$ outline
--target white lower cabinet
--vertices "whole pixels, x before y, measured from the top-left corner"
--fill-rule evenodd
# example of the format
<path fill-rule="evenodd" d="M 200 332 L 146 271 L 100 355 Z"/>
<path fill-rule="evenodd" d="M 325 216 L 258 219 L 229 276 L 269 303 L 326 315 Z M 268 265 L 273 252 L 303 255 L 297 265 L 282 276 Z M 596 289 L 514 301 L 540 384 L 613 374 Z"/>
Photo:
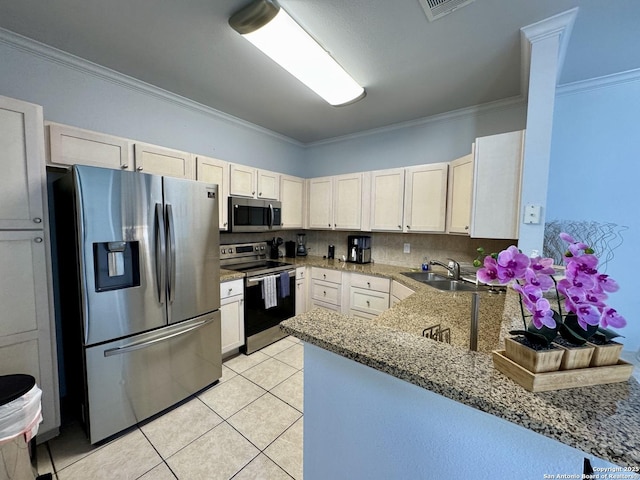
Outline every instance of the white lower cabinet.
<path fill-rule="evenodd" d="M 307 290 L 306 269 L 305 267 L 297 267 L 296 272 L 295 314 L 297 315 L 307 312 L 307 303 L 308 294 Z"/>
<path fill-rule="evenodd" d="M 223 355 L 232 351 L 244 345 L 244 292 L 243 279 L 229 281 L 220 283 L 221 313 L 221 343 Z"/>
<path fill-rule="evenodd" d="M 323 268 L 312 267 L 310 295 L 312 305 L 334 311 L 341 312 L 342 296 L 342 272 Z"/>
<path fill-rule="evenodd" d="M 415 292 L 411 289 L 394 280 L 391 283 L 391 296 L 390 301 L 392 306 L 414 293 Z"/>
<path fill-rule="evenodd" d="M 349 314 L 357 317 L 369 319 L 374 318 L 389 308 L 389 300 L 390 282 L 388 279 L 375 276 L 356 274 L 350 275 L 349 300 Z"/>

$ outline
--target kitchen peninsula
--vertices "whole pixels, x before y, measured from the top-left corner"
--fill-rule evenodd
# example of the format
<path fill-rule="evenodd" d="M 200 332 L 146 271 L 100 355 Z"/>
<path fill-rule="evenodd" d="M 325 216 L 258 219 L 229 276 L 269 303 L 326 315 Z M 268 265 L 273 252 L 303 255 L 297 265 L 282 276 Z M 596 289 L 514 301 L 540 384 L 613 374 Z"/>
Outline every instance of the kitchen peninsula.
<path fill-rule="evenodd" d="M 582 474 L 582 457 L 600 458 L 594 462 L 611 467 L 607 462 L 627 468 L 632 479 L 640 463 L 640 384 L 633 378 L 626 382 L 541 393 L 528 392 L 494 368 L 489 351 L 500 347 L 505 332 L 520 313 L 515 294 L 497 297 L 481 293 L 480 352 L 469 352 L 463 339 L 470 312 L 455 303 L 471 296 L 463 293 L 442 292 L 400 275 L 408 269 L 381 265 L 355 265 L 308 257 L 299 263 L 387 277 L 406 285 L 416 292 L 373 320 L 359 319 L 320 309 L 313 310 L 283 322 L 282 329 L 305 342 L 305 474 L 312 478 L 329 478 L 338 471 L 361 478 L 401 478 L 406 475 L 423 478 L 463 478 L 541 478 L 546 474 Z M 423 338 L 420 330 L 434 323 L 458 326 L 462 335 L 452 335 L 452 345 Z M 494 313 L 499 320 L 499 328 L 486 338 L 487 317 Z"/>

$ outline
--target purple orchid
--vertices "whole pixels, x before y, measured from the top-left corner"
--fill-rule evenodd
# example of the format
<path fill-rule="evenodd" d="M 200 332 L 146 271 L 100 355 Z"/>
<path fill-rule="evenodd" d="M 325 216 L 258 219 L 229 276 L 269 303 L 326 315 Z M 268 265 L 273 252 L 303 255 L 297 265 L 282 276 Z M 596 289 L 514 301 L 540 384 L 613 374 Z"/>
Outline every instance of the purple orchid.
<path fill-rule="evenodd" d="M 530 264 L 530 259 L 527 255 L 523 254 L 515 246 L 511 246 L 498 254 L 498 258 L 497 262 L 498 266 L 498 277 L 502 282 L 507 283 L 513 280 L 523 279 L 526 271 Z"/>
<path fill-rule="evenodd" d="M 627 322 L 622 316 L 618 314 L 616 310 L 612 308 L 607 308 L 603 310 L 600 323 L 603 328 L 607 328 L 610 326 L 617 328 L 621 328 L 626 326 Z"/>
<path fill-rule="evenodd" d="M 532 323 L 537 329 L 541 329 L 543 325 L 552 329 L 556 328 L 556 322 L 553 316 L 553 311 L 548 300 L 544 298 L 540 298 L 536 301 L 534 310 L 532 312 Z"/>
<path fill-rule="evenodd" d="M 478 280 L 484 283 L 494 283 L 498 278 L 498 266 L 496 260 L 490 256 L 486 256 L 484 259 L 484 267 L 479 269 L 476 274 Z"/>

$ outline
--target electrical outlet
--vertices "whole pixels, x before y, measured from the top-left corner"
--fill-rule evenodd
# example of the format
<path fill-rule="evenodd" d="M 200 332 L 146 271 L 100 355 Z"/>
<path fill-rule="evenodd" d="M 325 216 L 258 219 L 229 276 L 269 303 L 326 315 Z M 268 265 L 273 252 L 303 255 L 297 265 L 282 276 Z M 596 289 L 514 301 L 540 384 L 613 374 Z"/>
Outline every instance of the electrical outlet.
<path fill-rule="evenodd" d="M 410 253 L 410 243 L 404 243 L 403 253 Z"/>

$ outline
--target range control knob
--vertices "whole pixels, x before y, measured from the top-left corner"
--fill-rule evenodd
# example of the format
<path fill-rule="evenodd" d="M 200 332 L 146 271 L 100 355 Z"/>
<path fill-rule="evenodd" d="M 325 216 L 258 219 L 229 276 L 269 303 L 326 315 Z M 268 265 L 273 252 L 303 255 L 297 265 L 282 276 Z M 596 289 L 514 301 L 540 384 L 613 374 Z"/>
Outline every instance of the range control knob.
<path fill-rule="evenodd" d="M 233 249 L 231 248 L 229 248 L 228 251 L 229 254 L 232 254 L 233 253 Z"/>
<path fill-rule="evenodd" d="M 257 246 L 255 246 L 255 251 L 259 251 L 259 247 Z"/>
<path fill-rule="evenodd" d="M 264 246 L 260 246 L 260 250 L 263 251 L 265 250 L 265 247 Z"/>
<path fill-rule="evenodd" d="M 226 252 L 224 248 L 222 249 L 221 250 L 221 254 L 225 254 Z"/>

